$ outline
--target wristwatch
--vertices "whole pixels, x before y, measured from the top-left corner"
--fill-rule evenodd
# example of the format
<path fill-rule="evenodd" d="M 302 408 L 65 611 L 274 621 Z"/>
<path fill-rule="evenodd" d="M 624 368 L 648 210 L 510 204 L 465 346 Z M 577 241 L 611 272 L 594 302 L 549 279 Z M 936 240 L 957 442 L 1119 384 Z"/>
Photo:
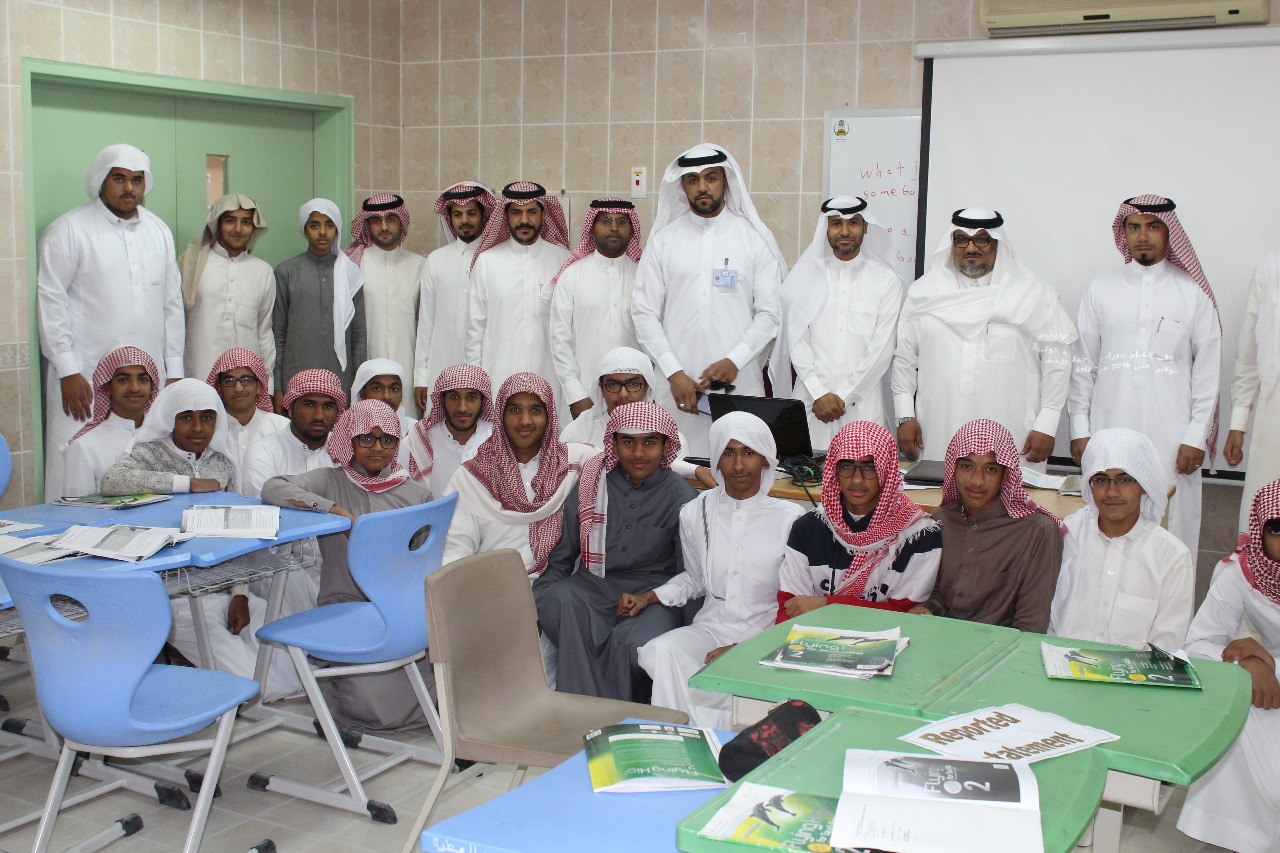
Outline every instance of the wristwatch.
<path fill-rule="evenodd" d="M 906 417 L 902 417 L 897 419 L 897 426 L 901 427 L 904 424 L 909 421 L 916 420 L 915 416 L 908 416 Z"/>

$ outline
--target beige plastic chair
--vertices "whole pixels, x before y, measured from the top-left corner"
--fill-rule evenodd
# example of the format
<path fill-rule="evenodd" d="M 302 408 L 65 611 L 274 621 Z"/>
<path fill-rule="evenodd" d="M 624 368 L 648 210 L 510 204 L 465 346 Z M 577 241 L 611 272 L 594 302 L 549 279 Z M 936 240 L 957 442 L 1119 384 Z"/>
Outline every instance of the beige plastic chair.
<path fill-rule="evenodd" d="M 552 768 L 582 750 L 585 732 L 632 717 L 680 724 L 688 722 L 687 714 L 673 710 L 623 701 L 556 692 L 548 686 L 538 639 L 536 607 L 523 561 L 515 550 L 503 549 L 457 560 L 428 576 L 425 583 L 430 659 L 434 666 L 443 740 L 441 768 L 405 845 L 405 853 L 418 850 L 418 836 L 428 822 L 457 758 L 488 764 L 513 764 L 518 767 L 512 787 L 520 783 L 527 766 Z M 479 772 L 478 765 L 457 776 L 465 779 Z"/>

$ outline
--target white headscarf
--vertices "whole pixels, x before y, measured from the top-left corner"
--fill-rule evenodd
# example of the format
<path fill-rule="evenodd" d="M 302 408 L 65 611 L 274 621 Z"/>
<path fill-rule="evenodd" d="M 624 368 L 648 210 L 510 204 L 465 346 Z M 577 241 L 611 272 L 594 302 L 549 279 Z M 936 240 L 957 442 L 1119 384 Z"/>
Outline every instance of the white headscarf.
<path fill-rule="evenodd" d="M 782 318 L 777 346 L 773 349 L 769 364 L 771 382 L 778 396 L 789 396 L 793 391 L 790 350 L 816 318 L 824 303 L 827 282 L 826 271 L 828 263 L 838 263 L 827 239 L 828 224 L 835 218 L 849 220 L 860 213 L 868 225 L 857 259 L 883 263 L 892 269 L 892 248 L 888 233 L 869 212 L 865 199 L 849 196 L 835 196 L 822 204 L 816 223 L 814 238 L 784 281 L 780 293 Z"/>
<path fill-rule="evenodd" d="M 151 192 L 153 184 L 149 156 L 136 147 L 126 144 L 114 144 L 106 147 L 100 151 L 86 174 L 85 185 L 86 194 L 91 200 L 99 197 L 102 185 L 111 169 L 119 167 L 133 172 L 140 171 L 144 173 L 144 196 Z"/>
<path fill-rule="evenodd" d="M 313 198 L 299 208 L 299 230 L 306 236 L 306 224 L 312 212 L 318 212 L 329 217 L 336 227 L 336 233 L 330 251 L 335 257 L 333 297 L 334 351 L 340 366 L 344 371 L 348 365 L 345 338 L 347 328 L 355 316 L 354 298 L 365 283 L 361 268 L 353 262 L 340 249 L 343 220 L 337 205 L 329 199 Z"/>
<path fill-rule="evenodd" d="M 366 360 L 357 369 L 351 387 L 351 393 L 354 400 L 359 400 L 361 391 L 368 382 L 376 376 L 385 375 L 394 375 L 399 378 L 403 389 L 410 391 L 412 387 L 408 381 L 406 372 L 404 367 L 394 360 L 382 358 Z M 403 402 L 397 414 L 405 415 Z"/>
<path fill-rule="evenodd" d="M 951 226 L 935 251 L 931 268 L 909 288 L 900 319 L 907 320 L 926 315 L 941 315 L 947 325 L 969 341 L 983 334 L 991 322 L 1026 328 L 1034 340 L 1043 344 L 1069 346 L 1078 336 L 1075 326 L 1063 308 L 1058 294 L 1017 260 L 998 211 L 968 207 L 953 214 Z M 954 264 L 952 236 L 955 229 L 972 236 L 984 229 L 998 244 L 990 286 L 955 288 L 956 281 L 968 281 Z"/>
<path fill-rule="evenodd" d="M 766 457 L 767 463 L 760 473 L 761 488 L 755 497 L 767 496 L 775 481 L 775 470 L 778 463 L 776 445 L 773 435 L 763 420 L 756 416 L 742 411 L 732 411 L 713 421 L 710 428 L 710 445 L 713 474 L 720 487 L 724 487 L 724 477 L 719 468 L 719 460 L 730 440 L 737 440 L 757 453 Z"/>
<path fill-rule="evenodd" d="M 1083 511 L 1090 513 L 1092 519 L 1097 517 L 1097 506 L 1088 483 L 1089 478 L 1108 469 L 1120 469 L 1138 482 L 1144 492 L 1141 502 L 1141 515 L 1158 525 L 1164 514 L 1168 500 L 1169 478 L 1154 445 L 1146 435 L 1130 429 L 1111 428 L 1096 431 L 1090 439 L 1082 458 L 1082 495 L 1087 506 Z"/>
<path fill-rule="evenodd" d="M 707 168 L 718 166 L 724 168 L 726 177 L 724 207 L 746 218 L 769 250 L 775 257 L 781 271 L 787 268 L 786 262 L 771 232 L 763 222 L 750 198 L 741 170 L 735 159 L 721 146 L 705 143 L 683 152 L 667 168 L 660 188 L 656 214 L 649 238 L 683 213 L 690 213 L 689 202 L 680 182 L 685 174 L 698 173 Z M 717 158 L 716 162 L 685 166 L 679 165 L 680 159 Z"/>
<path fill-rule="evenodd" d="M 185 411 L 213 410 L 216 414 L 216 423 L 209 447 L 231 458 L 227 436 L 226 418 L 220 397 L 211 385 L 197 379 L 183 378 L 161 390 L 152 403 L 141 426 L 135 433 L 129 447 L 133 447 L 146 442 L 168 438 L 172 435 L 176 416 Z"/>

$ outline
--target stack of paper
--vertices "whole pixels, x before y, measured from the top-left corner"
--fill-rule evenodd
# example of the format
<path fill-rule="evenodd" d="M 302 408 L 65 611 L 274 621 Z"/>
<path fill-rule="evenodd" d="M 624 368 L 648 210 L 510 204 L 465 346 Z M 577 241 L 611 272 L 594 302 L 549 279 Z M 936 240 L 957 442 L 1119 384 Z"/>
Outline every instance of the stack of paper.
<path fill-rule="evenodd" d="M 720 743 L 713 730 L 672 724 L 642 723 L 610 725 L 590 732 L 583 737 L 593 791 L 624 792 L 691 790 L 719 787 L 727 784 L 718 766 Z"/>
<path fill-rule="evenodd" d="M 1148 650 L 1061 647 L 1041 642 L 1042 655 L 1046 671 L 1050 678 L 1074 680 L 1096 681 L 1147 686 L 1168 686 L 1201 689 L 1201 684 L 1195 671 L 1183 653 L 1169 653 L 1149 643 Z"/>
<path fill-rule="evenodd" d="M 865 679 L 878 675 L 890 675 L 896 657 L 908 644 L 909 638 L 900 637 L 900 627 L 878 632 L 862 632 L 795 625 L 791 628 L 786 641 L 783 645 L 760 660 L 762 665 L 830 674 Z"/>
<path fill-rule="evenodd" d="M 103 509 L 124 509 L 151 504 L 171 499 L 171 495 L 147 494 L 120 496 L 105 496 L 99 493 L 94 494 L 79 496 L 64 496 L 53 502 L 57 505 L 84 507 L 89 507 Z"/>
<path fill-rule="evenodd" d="M 280 516 L 280 507 L 266 505 L 194 505 L 183 510 L 182 532 L 193 535 L 213 537 L 275 539 L 279 536 Z"/>

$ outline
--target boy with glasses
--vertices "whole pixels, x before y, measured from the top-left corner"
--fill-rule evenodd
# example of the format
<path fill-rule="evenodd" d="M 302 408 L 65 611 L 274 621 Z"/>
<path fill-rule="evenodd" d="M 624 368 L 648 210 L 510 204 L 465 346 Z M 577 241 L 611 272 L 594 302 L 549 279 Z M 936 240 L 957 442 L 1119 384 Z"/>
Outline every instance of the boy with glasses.
<path fill-rule="evenodd" d="M 242 470 L 249 447 L 262 438 L 289 426 L 289 419 L 273 412 L 272 399 L 269 390 L 267 369 L 263 361 L 253 352 L 244 348 L 233 348 L 223 353 L 214 364 L 206 380 L 217 392 L 227 414 L 227 440 L 231 458 L 238 472 Z"/>
<path fill-rule="evenodd" d="M 1063 558 L 1051 613 L 1049 633 L 1083 640 L 1144 648 L 1149 642 L 1169 652 L 1181 649 L 1192 613 L 1194 570 L 1189 549 L 1160 525 L 1168 502 L 1168 476 L 1154 445 L 1145 435 L 1132 430 L 1115 428 L 1096 431 L 1084 452 L 1082 470 L 1087 483 L 1084 493 L 1086 506 L 1066 519 Z"/>

